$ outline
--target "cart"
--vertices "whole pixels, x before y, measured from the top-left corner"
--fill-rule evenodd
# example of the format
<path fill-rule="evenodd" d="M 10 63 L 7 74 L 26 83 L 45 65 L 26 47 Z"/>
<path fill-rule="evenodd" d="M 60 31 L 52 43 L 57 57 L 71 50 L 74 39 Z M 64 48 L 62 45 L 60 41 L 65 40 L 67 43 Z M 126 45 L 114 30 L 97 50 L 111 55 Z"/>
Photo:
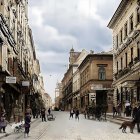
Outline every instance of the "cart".
<path fill-rule="evenodd" d="M 48 114 L 47 117 L 48 121 L 54 121 L 55 119 L 56 118 L 52 115 L 54 114 Z"/>

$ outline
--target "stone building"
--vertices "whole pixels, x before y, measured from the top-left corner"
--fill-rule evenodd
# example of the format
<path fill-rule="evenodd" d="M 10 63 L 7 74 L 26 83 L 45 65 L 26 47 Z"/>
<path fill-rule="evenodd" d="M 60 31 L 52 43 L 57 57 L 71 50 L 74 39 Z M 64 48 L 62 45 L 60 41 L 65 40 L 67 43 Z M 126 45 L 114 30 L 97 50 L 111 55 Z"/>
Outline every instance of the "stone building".
<path fill-rule="evenodd" d="M 123 103 L 122 104 L 122 108 L 124 108 L 124 105 L 126 101 L 127 101 L 131 102 L 132 106 L 138 102 L 140 101 L 140 9 L 139 0 L 122 0 L 119 5 L 108 25 L 109 28 L 112 29 L 113 33 L 113 62 L 113 78 L 114 98 L 114 103 L 116 104 L 119 102 Z"/>
<path fill-rule="evenodd" d="M 66 110 L 68 110 L 72 108 L 72 107 L 76 107 L 79 106 L 79 77 L 78 67 L 81 62 L 82 62 L 85 57 L 87 53 L 84 49 L 82 52 L 75 52 L 73 48 L 70 51 L 69 63 L 69 67 L 62 80 L 63 90 L 62 88 L 63 98 L 63 102 L 62 100 L 65 111 Z"/>
<path fill-rule="evenodd" d="M 88 54 L 78 68 L 79 69 L 80 77 L 80 97 L 81 105 L 80 107 L 82 112 L 84 110 L 86 106 L 93 105 L 93 104 L 100 105 L 105 105 L 107 104 L 108 96 L 107 94 L 111 87 L 113 79 L 112 80 L 113 70 L 113 55 L 109 53 L 100 53 L 96 54 L 92 53 L 93 54 Z"/>
<path fill-rule="evenodd" d="M 32 33 L 30 27 L 29 29 L 28 20 L 28 0 L 0 0 L 0 113 L 1 115 L 1 110 L 3 107 L 6 111 L 8 121 L 13 115 L 13 109 L 15 106 L 22 106 L 23 110 L 24 113 L 25 111 L 26 106 L 29 102 L 30 95 L 34 88 L 33 84 L 34 72 L 35 74 L 34 63 L 37 61 L 35 51 L 35 47 L 33 41 Z M 15 79 L 15 83 L 7 83 L 6 78 L 7 76 Z M 23 88 L 22 82 L 26 82 L 26 88 L 25 85 Z"/>

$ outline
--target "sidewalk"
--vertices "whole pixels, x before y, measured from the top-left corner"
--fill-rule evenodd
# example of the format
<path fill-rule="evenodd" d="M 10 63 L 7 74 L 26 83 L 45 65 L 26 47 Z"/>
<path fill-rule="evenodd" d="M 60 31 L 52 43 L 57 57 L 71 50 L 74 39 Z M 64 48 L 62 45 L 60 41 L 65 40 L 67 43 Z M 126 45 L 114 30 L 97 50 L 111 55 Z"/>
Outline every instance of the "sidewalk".
<path fill-rule="evenodd" d="M 14 133 L 14 131 L 11 127 L 10 125 L 13 124 L 12 122 L 9 126 L 9 123 L 6 128 L 6 133 L 0 133 L 0 139 L 1 139 L 10 135 L 13 133 Z M 33 117 L 31 123 L 33 123 L 38 119 L 33 119 Z"/>
<path fill-rule="evenodd" d="M 128 121 L 132 121 L 132 117 L 128 117 L 124 116 L 123 112 L 121 115 L 121 116 L 116 115 L 113 119 L 113 113 L 107 113 L 107 120 L 114 123 L 119 124 L 119 125 L 123 123 L 121 122 Z"/>

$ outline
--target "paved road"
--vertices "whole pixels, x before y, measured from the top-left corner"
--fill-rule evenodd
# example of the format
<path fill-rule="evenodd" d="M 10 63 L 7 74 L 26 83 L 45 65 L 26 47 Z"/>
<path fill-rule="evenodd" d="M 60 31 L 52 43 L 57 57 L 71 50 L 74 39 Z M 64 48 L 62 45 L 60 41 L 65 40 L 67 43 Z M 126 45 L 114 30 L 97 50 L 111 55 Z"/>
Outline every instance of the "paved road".
<path fill-rule="evenodd" d="M 135 129 L 134 134 L 129 133 L 129 129 L 127 129 L 127 134 L 122 133 L 121 130 L 117 129 L 120 127 L 119 125 L 108 122 L 101 122 L 90 120 L 88 120 L 84 119 L 83 115 L 80 115 L 80 119 L 79 121 L 74 119 L 69 120 L 69 113 L 67 112 L 54 112 L 56 119 L 55 121 L 41 122 L 41 120 L 37 120 L 36 122 L 32 124 L 31 132 L 30 133 L 30 137 L 26 138 L 23 137 L 23 134 L 19 133 L 21 134 L 12 135 L 6 138 L 3 139 L 6 140 L 26 140 L 24 139 L 31 140 L 139 140 L 140 138 L 140 134 L 137 133 Z"/>

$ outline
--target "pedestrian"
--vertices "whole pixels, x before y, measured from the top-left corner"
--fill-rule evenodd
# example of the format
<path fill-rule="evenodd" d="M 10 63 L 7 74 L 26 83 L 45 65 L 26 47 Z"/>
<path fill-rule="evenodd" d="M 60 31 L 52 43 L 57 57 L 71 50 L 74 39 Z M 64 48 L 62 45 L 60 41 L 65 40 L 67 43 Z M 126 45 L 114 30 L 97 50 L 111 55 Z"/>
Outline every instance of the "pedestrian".
<path fill-rule="evenodd" d="M 87 107 L 87 105 L 84 111 L 85 120 L 87 117 L 87 109 L 88 111 Z"/>
<path fill-rule="evenodd" d="M 45 113 L 46 109 L 44 108 L 42 108 L 41 112 L 42 122 L 45 121 L 46 123 L 46 118 Z"/>
<path fill-rule="evenodd" d="M 118 116 L 121 116 L 121 104 L 122 103 L 118 102 L 116 112 L 117 110 Z"/>
<path fill-rule="evenodd" d="M 51 113 L 51 109 L 49 107 L 48 112 L 49 116 Z"/>
<path fill-rule="evenodd" d="M 140 132 L 140 104 L 137 111 L 137 112 L 135 116 L 135 117 L 134 121 L 135 120 L 137 124 L 137 130 L 139 134 Z"/>
<path fill-rule="evenodd" d="M 27 138 L 29 136 L 30 128 L 31 118 L 29 113 L 26 113 L 25 116 L 25 125 L 24 123 L 25 127 L 24 137 L 26 137 L 27 134 Z"/>
<path fill-rule="evenodd" d="M 129 101 L 126 101 L 125 106 L 125 113 L 127 117 L 129 116 L 130 112 L 130 110 L 129 112 L 130 105 Z"/>
<path fill-rule="evenodd" d="M 72 118 L 73 118 L 74 110 L 72 109 L 74 108 L 70 109 L 70 115 L 69 119 Z"/>
<path fill-rule="evenodd" d="M 8 121 L 4 118 L 6 117 L 2 115 L 0 118 L 0 133 L 2 132 L 1 129 L 2 131 L 3 129 L 3 133 L 7 133 L 6 132 L 5 130 L 8 123 Z"/>
<path fill-rule="evenodd" d="M 115 105 L 113 105 L 113 119 L 116 114 L 117 116 L 117 111 Z"/>
<path fill-rule="evenodd" d="M 138 110 L 137 106 L 135 105 L 132 111 L 132 118 L 134 119 L 136 116 L 136 114 Z"/>
<path fill-rule="evenodd" d="M 77 118 L 79 122 L 79 111 L 80 110 L 76 109 L 75 114 L 75 118 L 77 121 Z"/>

